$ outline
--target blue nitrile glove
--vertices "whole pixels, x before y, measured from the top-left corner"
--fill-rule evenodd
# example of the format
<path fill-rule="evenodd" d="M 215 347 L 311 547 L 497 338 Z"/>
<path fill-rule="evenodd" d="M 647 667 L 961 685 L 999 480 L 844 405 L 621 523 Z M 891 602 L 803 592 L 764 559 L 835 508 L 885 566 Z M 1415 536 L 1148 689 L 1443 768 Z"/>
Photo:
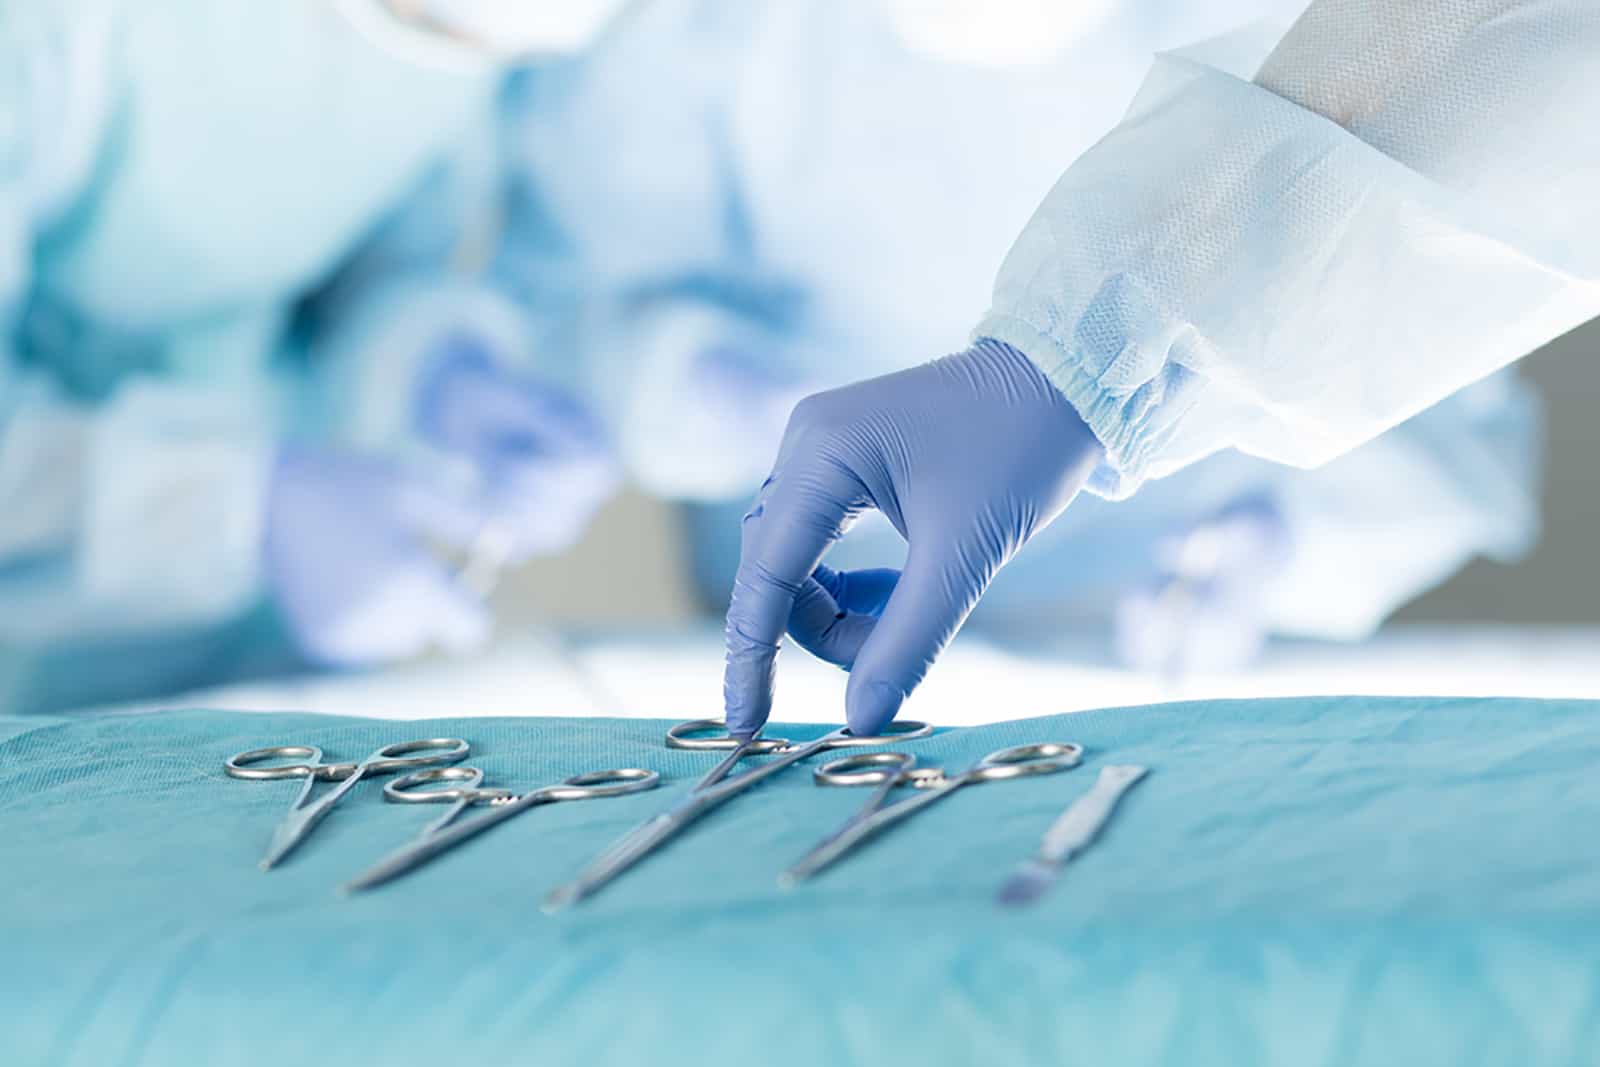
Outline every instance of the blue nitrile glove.
<path fill-rule="evenodd" d="M 617 468 L 596 421 L 562 391 L 506 372 L 472 338 L 450 338 L 422 374 L 416 392 L 416 430 L 425 441 L 471 470 L 467 484 L 450 484 L 425 465 L 324 449 L 290 449 L 277 462 L 268 506 L 266 556 L 270 587 L 281 615 L 306 657 L 336 667 L 369 664 L 413 656 L 433 645 L 460 652 L 485 642 L 491 630 L 476 551 L 492 543 L 493 565 L 568 548 L 619 483 Z M 464 567 L 448 564 L 442 557 L 446 550 L 474 554 Z"/>
<path fill-rule="evenodd" d="M 1116 645 L 1120 658 L 1132 668 L 1179 677 L 1199 671 L 1219 671 L 1239 668 L 1254 658 L 1264 645 L 1269 625 L 1264 594 L 1268 582 L 1279 573 L 1291 550 L 1288 525 L 1274 502 L 1266 496 L 1249 496 L 1163 540 L 1157 547 L 1158 579 L 1120 599 L 1116 613 Z"/>
<path fill-rule="evenodd" d="M 467 461 L 476 472 L 477 490 L 486 514 L 509 540 L 506 548 L 512 560 L 561 551 L 576 542 L 598 508 L 618 490 L 621 472 L 601 425 L 575 397 L 555 387 L 506 371 L 476 339 L 463 336 L 448 338 L 421 379 L 417 393 L 417 426 L 423 438 L 441 450 Z"/>
<path fill-rule="evenodd" d="M 285 451 L 276 464 L 267 508 L 265 558 L 269 586 L 280 615 L 305 657 L 326 666 L 358 666 L 413 656 L 434 645 L 461 652 L 482 643 L 489 635 L 489 616 L 476 594 L 459 583 L 428 542 L 467 545 L 484 523 L 482 511 L 449 494 L 432 490 L 394 463 L 357 454 L 298 448 Z"/>
<path fill-rule="evenodd" d="M 1103 456 L 1100 445 L 1062 395 L 1026 357 L 1005 345 L 985 340 L 959 355 L 806 398 L 793 411 L 773 471 L 743 523 L 741 560 L 726 621 L 725 707 L 729 730 L 748 737 L 763 727 L 772 706 L 775 654 L 786 629 L 807 650 L 851 671 L 846 698 L 846 719 L 853 732 L 872 735 L 887 725 L 962 623 L 998 569 L 1065 508 Z M 865 571 L 837 574 L 818 566 L 822 556 L 862 510 L 880 509 L 909 542 L 904 571 Z"/>

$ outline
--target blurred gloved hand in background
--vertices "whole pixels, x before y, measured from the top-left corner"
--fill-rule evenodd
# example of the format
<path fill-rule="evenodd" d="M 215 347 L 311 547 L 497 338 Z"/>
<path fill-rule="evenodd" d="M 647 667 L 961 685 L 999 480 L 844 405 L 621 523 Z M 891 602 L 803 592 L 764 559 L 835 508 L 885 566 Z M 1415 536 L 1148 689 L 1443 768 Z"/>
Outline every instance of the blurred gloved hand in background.
<path fill-rule="evenodd" d="M 442 485 L 417 464 L 335 449 L 294 447 L 283 452 L 274 471 L 267 515 L 267 575 L 281 615 L 304 654 L 323 665 L 350 666 L 411 657 L 435 645 L 457 652 L 481 645 L 491 632 L 483 592 L 444 559 L 444 549 L 470 555 L 491 534 L 502 563 L 559 551 L 575 542 L 597 509 L 615 490 L 620 478 L 601 431 L 583 409 L 561 391 L 509 375 L 472 343 L 454 340 L 444 345 L 419 382 L 417 420 L 422 439 L 468 466 L 474 475 L 469 488 Z"/>
<path fill-rule="evenodd" d="M 1196 672 L 1229 670 L 1243 666 L 1258 655 L 1271 628 L 1265 587 L 1284 567 L 1292 547 L 1288 526 L 1271 498 L 1254 495 L 1238 501 L 1219 512 L 1159 541 L 1156 547 L 1158 579 L 1122 597 L 1115 611 L 1115 644 L 1120 660 L 1134 669 L 1165 675 L 1175 680 Z"/>
<path fill-rule="evenodd" d="M 619 489 L 621 472 L 602 426 L 578 400 L 567 392 L 502 369 L 487 349 L 466 335 L 448 339 L 420 379 L 417 392 L 417 423 L 421 438 L 448 455 L 465 462 L 473 473 L 483 514 L 506 536 L 511 561 L 562 551 L 576 542 L 598 508 Z"/>
<path fill-rule="evenodd" d="M 857 734 L 877 733 L 889 722 L 965 619 L 995 573 L 1033 536 L 1064 509 L 1102 458 L 1101 446 L 1055 387 L 1023 355 L 1000 343 L 983 341 L 961 354 L 807 398 L 793 412 L 774 468 L 743 524 L 741 560 L 726 621 L 727 663 L 724 683 L 727 726 L 737 736 L 752 736 L 771 714 L 776 652 L 786 629 L 806 649 L 851 671 L 846 697 L 847 722 Z M 883 512 L 909 543 L 903 572 L 866 571 L 838 574 L 817 566 L 828 547 L 845 533 L 854 517 L 873 507 Z"/>
<path fill-rule="evenodd" d="M 432 539 L 466 544 L 482 521 L 480 511 L 411 477 L 395 462 L 329 450 L 286 450 L 275 468 L 268 505 L 265 549 L 268 584 L 283 619 L 301 652 L 315 663 L 330 666 L 354 666 L 413 656 L 434 645 L 461 652 L 483 643 L 491 630 L 485 606 L 466 588 L 459 585 L 441 558 L 429 547 Z"/>

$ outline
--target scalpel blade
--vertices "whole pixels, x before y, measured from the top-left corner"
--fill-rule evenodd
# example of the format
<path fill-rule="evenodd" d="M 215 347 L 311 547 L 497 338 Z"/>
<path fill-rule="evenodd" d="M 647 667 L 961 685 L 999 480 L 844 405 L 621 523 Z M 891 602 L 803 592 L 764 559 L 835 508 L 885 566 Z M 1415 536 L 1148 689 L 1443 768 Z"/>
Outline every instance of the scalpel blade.
<path fill-rule="evenodd" d="M 997 904 L 1007 907 L 1025 906 L 1037 900 L 1055 881 L 1066 863 L 1090 844 L 1110 817 L 1121 796 L 1148 773 L 1148 768 L 1131 765 L 1108 765 L 1102 769 L 1093 787 L 1069 806 L 1046 831 L 1037 854 L 1020 865 L 998 892 Z"/>

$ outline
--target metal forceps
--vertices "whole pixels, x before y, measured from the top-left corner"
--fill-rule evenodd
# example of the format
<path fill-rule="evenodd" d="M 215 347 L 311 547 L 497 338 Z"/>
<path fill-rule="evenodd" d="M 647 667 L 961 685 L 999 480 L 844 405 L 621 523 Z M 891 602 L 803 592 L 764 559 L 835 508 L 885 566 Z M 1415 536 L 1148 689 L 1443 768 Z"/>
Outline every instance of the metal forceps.
<path fill-rule="evenodd" d="M 264 871 L 273 867 L 301 843 L 334 806 L 365 777 L 458 762 L 467 756 L 471 746 L 464 740 L 450 737 L 409 741 L 383 746 L 357 763 L 328 763 L 320 747 L 305 745 L 271 746 L 235 754 L 224 763 L 228 776 L 248 780 L 304 778 L 306 782 L 276 830 L 260 865 Z M 317 781 L 333 781 L 341 783 L 312 804 L 309 798 Z M 257 764 L 278 758 L 303 761 L 262 767 Z"/>
<path fill-rule="evenodd" d="M 346 892 L 369 889 L 395 879 L 498 824 L 530 808 L 554 802 L 622 796 L 655 788 L 661 779 L 658 772 L 636 768 L 611 769 L 575 775 L 557 783 L 519 795 L 501 788 L 482 788 L 483 772 L 475 767 L 444 767 L 408 773 L 384 785 L 385 800 L 403 803 L 450 803 L 443 815 L 424 826 L 413 841 L 399 849 L 344 886 Z M 457 823 L 457 818 L 475 804 L 487 804 L 491 810 L 475 818 Z M 441 789 L 428 787 L 439 782 L 452 783 Z"/>
<path fill-rule="evenodd" d="M 1081 745 L 1046 742 L 1012 747 L 993 751 L 962 772 L 947 776 L 942 769 L 915 768 L 915 757 L 906 753 L 873 753 L 853 755 L 832 761 L 814 770 L 814 781 L 825 786 L 879 786 L 858 812 L 779 876 L 779 884 L 787 889 L 823 870 L 865 841 L 967 785 L 1060 772 L 1078 766 L 1084 753 Z M 900 785 L 909 785 L 922 792 L 885 807 L 890 794 Z"/>
<path fill-rule="evenodd" d="M 696 750 L 727 750 L 728 755 L 702 777 L 683 798 L 614 843 L 569 882 L 551 891 L 543 905 L 548 913 L 579 902 L 600 890 L 643 858 L 721 804 L 800 761 L 832 748 L 880 745 L 929 736 L 933 728 L 924 722 L 904 721 L 892 725 L 888 734 L 872 737 L 857 737 L 844 726 L 812 741 L 798 744 L 780 738 L 756 738 L 741 742 L 723 733 L 713 737 L 696 736 L 724 728 L 719 720 L 696 720 L 675 725 L 666 733 L 668 747 Z M 730 773 L 746 755 L 771 754 L 777 758 L 729 778 Z"/>

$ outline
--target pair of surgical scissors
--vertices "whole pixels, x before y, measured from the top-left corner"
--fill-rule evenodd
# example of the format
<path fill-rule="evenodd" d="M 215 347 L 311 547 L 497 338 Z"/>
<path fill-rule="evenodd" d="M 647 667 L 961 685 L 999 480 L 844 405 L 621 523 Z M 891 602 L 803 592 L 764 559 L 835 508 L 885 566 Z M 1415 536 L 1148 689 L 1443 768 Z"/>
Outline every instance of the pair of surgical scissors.
<path fill-rule="evenodd" d="M 834 760 L 814 770 L 813 778 L 821 786 L 879 786 L 862 808 L 779 876 L 779 884 L 787 889 L 818 873 L 872 837 L 967 785 L 1067 771 L 1080 763 L 1084 749 L 1078 744 L 1048 742 L 1008 747 L 990 753 L 965 770 L 949 776 L 939 768 L 917 768 L 915 755 L 896 752 L 857 754 Z M 910 785 L 920 793 L 886 806 L 890 794 L 900 785 Z"/>
<path fill-rule="evenodd" d="M 666 742 L 669 747 L 696 750 L 728 750 L 728 755 L 709 771 L 681 799 L 622 838 L 600 854 L 571 881 L 554 889 L 545 899 L 544 910 L 553 912 L 588 898 L 673 837 L 722 804 L 790 766 L 820 752 L 836 748 L 879 745 L 929 736 L 933 728 L 927 724 L 911 721 L 896 722 L 884 736 L 858 737 L 843 726 L 809 742 L 797 744 L 781 738 L 754 738 L 741 741 L 724 733 L 712 737 L 696 736 L 724 729 L 719 720 L 696 720 L 675 725 L 667 733 Z M 729 778 L 730 771 L 743 759 L 753 754 L 774 755 L 773 760 Z"/>
<path fill-rule="evenodd" d="M 471 748 L 465 740 L 450 737 L 409 741 L 383 746 L 358 762 L 328 763 L 319 747 L 308 745 L 271 746 L 235 754 L 224 763 L 228 776 L 249 780 L 304 778 L 306 782 L 278 827 L 259 866 L 266 871 L 286 857 L 354 786 L 366 777 L 458 762 L 467 756 Z M 310 796 L 317 781 L 329 781 L 341 783 L 312 804 Z M 265 761 L 284 759 L 301 761 L 261 767 Z"/>
<path fill-rule="evenodd" d="M 347 893 L 375 887 L 419 867 L 457 845 L 532 807 L 554 802 L 622 796 L 655 788 L 661 782 L 658 772 L 636 768 L 611 769 L 575 775 L 557 783 L 519 795 L 502 788 L 482 788 L 483 772 L 476 767 L 441 767 L 409 773 L 385 784 L 385 800 L 403 803 L 450 803 L 443 815 L 424 826 L 415 839 L 345 885 Z M 491 809 L 475 818 L 451 825 L 469 808 L 477 804 L 487 804 Z M 430 788 L 438 783 L 447 783 L 446 788 Z"/>

